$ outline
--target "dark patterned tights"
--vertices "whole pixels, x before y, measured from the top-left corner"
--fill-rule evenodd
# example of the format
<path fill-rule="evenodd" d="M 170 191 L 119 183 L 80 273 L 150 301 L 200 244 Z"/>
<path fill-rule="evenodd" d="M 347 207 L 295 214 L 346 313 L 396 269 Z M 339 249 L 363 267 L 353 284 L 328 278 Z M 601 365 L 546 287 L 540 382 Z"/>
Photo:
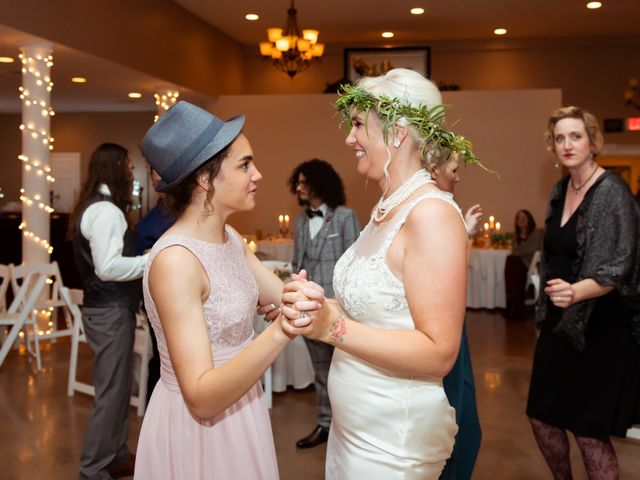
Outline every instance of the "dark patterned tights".
<path fill-rule="evenodd" d="M 571 480 L 572 478 L 569 450 L 570 450 L 568 437 L 564 429 L 555 427 L 538 420 L 530 419 L 536 441 L 552 473 L 555 480 Z M 586 471 L 590 480 L 619 480 L 619 469 L 616 454 L 610 441 L 604 441 L 592 438 L 575 436 L 575 440 L 581 452 Z"/>

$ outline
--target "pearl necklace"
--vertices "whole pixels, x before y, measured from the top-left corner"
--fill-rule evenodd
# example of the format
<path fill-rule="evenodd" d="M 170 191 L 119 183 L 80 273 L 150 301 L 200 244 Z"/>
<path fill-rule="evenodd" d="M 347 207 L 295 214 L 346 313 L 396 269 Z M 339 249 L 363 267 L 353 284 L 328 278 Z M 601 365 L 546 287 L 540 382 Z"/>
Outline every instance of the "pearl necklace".
<path fill-rule="evenodd" d="M 429 173 L 424 169 L 420 169 L 408 180 L 399 187 L 386 199 L 382 198 L 379 201 L 374 212 L 374 220 L 377 222 L 381 222 L 387 217 L 390 212 L 404 201 L 422 186 L 428 183 L 434 183 Z"/>

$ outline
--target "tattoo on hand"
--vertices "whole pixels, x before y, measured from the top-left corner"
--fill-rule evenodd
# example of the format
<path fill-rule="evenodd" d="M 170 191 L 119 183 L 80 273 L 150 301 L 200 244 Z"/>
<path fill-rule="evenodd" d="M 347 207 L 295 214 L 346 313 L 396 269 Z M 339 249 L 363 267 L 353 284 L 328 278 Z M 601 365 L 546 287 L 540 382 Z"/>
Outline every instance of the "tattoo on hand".
<path fill-rule="evenodd" d="M 338 342 L 345 342 L 343 337 L 346 333 L 346 324 L 342 315 L 339 313 L 338 317 L 332 324 L 330 335 L 333 340 L 334 344 Z"/>

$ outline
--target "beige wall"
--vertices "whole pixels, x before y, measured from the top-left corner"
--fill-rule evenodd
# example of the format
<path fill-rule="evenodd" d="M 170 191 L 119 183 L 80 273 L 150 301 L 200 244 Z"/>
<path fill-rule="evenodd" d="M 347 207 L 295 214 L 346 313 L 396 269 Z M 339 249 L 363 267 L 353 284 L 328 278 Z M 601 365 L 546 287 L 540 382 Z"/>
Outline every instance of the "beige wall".
<path fill-rule="evenodd" d="M 639 75 L 640 55 L 640 37 L 573 39 L 569 38 L 521 40 L 512 39 L 487 41 L 483 40 L 438 42 L 432 42 L 432 79 L 437 82 L 458 84 L 462 90 L 509 90 L 551 88 L 562 90 L 564 103 L 578 105 L 591 111 L 600 119 L 638 116 L 640 112 L 624 105 L 623 94 L 629 79 Z M 291 79 L 260 58 L 256 48 L 244 48 L 246 73 L 245 94 L 260 94 L 322 93 L 327 83 L 337 82 L 343 75 L 342 46 L 333 45 L 319 64 Z M 640 144 L 640 132 L 607 134 L 606 143 L 625 144 Z"/>
<path fill-rule="evenodd" d="M 476 154 L 489 166 L 500 172 L 501 179 L 476 168 L 461 169 L 462 182 L 457 188 L 456 197 L 462 208 L 467 208 L 475 203 L 481 203 L 487 215 L 493 214 L 510 230 L 517 208 L 530 209 L 538 221 L 542 221 L 550 189 L 559 176 L 545 149 L 542 133 L 549 112 L 561 104 L 560 90 L 527 90 L 523 91 L 486 91 L 450 92 L 445 95 L 445 103 L 453 105 L 448 117 L 450 123 L 457 122 L 456 131 L 474 141 Z M 246 113 L 247 119 L 244 131 L 252 145 L 257 165 L 264 177 L 259 186 L 257 205 L 254 211 L 233 216 L 229 222 L 243 233 L 253 233 L 257 228 L 266 233 L 277 233 L 277 215 L 281 213 L 295 214 L 300 210 L 294 196 L 287 191 L 286 181 L 293 168 L 300 162 L 316 157 L 329 161 L 343 178 L 347 192 L 347 204 L 356 210 L 363 225 L 368 219 L 370 210 L 379 196 L 378 186 L 372 182 L 367 183 L 356 173 L 354 152 L 344 145 L 345 130 L 337 130 L 338 120 L 332 105 L 335 95 L 262 95 L 258 96 L 222 96 L 208 106 L 210 110 L 225 119 L 239 113 Z"/>
<path fill-rule="evenodd" d="M 145 73 L 158 78 L 210 95 L 243 93 L 243 51 L 240 44 L 170 0 L 19 0 L 0 0 L 0 24 L 46 39 Z"/>
<path fill-rule="evenodd" d="M 153 121 L 153 114 L 148 112 L 136 113 L 58 113 L 52 120 L 52 135 L 55 139 L 55 152 L 81 152 L 81 179 L 85 178 L 91 153 L 100 143 L 111 142 L 120 144 L 128 149 L 135 166 L 134 175 L 145 188 L 143 194 L 146 206 L 148 191 L 146 166 L 138 148 L 140 140 Z M 21 151 L 20 115 L 14 114 L 0 115 L 0 145 L 2 145 L 2 156 L 0 160 L 0 185 L 5 193 L 5 197 L 0 205 L 17 200 L 19 195 L 22 162 L 17 158 Z M 149 200 L 154 201 L 155 196 Z"/>

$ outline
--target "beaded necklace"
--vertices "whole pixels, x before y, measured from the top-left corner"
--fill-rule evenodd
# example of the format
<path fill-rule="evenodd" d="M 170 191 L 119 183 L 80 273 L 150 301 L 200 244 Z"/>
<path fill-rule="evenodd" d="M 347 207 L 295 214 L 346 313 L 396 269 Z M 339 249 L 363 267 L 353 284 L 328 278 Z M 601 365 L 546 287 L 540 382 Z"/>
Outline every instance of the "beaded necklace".
<path fill-rule="evenodd" d="M 576 195 L 579 193 L 582 188 L 584 188 L 587 183 L 591 180 L 598 169 L 598 165 L 596 163 L 595 167 L 589 176 L 583 183 L 576 187 L 573 182 L 573 178 L 570 178 L 570 185 L 573 191 Z"/>
<path fill-rule="evenodd" d="M 389 197 L 385 199 L 381 197 L 374 212 L 374 220 L 377 222 L 381 222 L 388 216 L 390 212 L 404 201 L 422 186 L 428 183 L 435 183 L 432 179 L 430 174 L 424 169 L 420 169 L 410 178 L 393 192 Z"/>

